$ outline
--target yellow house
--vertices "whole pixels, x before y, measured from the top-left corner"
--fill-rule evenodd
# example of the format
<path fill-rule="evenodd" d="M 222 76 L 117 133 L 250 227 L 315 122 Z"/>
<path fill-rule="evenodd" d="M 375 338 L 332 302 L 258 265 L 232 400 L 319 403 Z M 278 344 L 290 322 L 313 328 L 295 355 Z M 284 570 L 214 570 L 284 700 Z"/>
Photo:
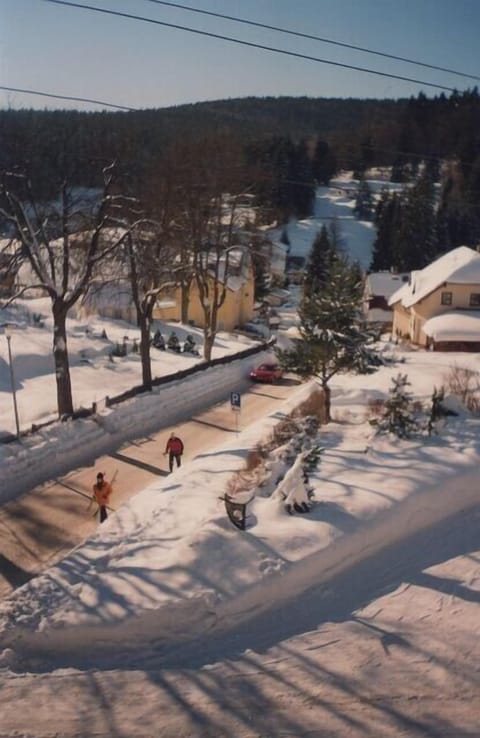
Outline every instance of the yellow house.
<path fill-rule="evenodd" d="M 410 340 L 412 344 L 439 349 L 480 350 L 480 253 L 465 246 L 461 246 L 443 255 L 422 270 L 412 272 L 408 282 L 398 289 L 390 298 L 388 302 L 393 308 L 393 321 L 392 332 L 394 336 Z"/>
<path fill-rule="evenodd" d="M 233 268 L 231 273 L 226 279 L 226 290 L 225 299 L 218 311 L 217 329 L 223 331 L 231 331 L 250 321 L 254 315 L 254 281 L 253 272 L 249 258 L 247 265 L 241 257 L 237 269 Z M 176 286 L 160 295 L 153 312 L 153 318 L 162 321 L 173 321 L 181 319 L 181 288 Z M 189 295 L 189 320 L 192 324 L 203 328 L 205 319 L 197 284 L 194 278 L 191 285 Z M 222 281 L 220 288 L 224 286 Z M 214 281 L 212 276 L 212 286 Z"/>

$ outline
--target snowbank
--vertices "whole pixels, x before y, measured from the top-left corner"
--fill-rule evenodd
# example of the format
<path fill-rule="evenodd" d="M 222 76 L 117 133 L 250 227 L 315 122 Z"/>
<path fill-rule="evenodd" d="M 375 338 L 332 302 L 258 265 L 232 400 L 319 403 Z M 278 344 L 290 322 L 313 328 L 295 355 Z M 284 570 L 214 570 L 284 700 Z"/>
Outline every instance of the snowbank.
<path fill-rule="evenodd" d="M 320 436 L 324 449 L 320 466 L 311 480 L 317 502 L 309 515 L 287 516 L 278 496 L 257 497 L 251 505 L 248 529 L 242 533 L 229 524 L 220 498 L 233 472 L 241 468 L 248 451 L 315 388 L 315 382 L 299 388 L 282 410 L 251 427 L 226 446 L 206 454 L 145 490 L 104 524 L 97 534 L 55 567 L 18 590 L 0 609 L 0 645 L 21 654 L 64 654 L 65 663 L 85 663 L 102 652 L 111 653 L 144 647 L 160 648 L 204 634 L 207 630 L 228 630 L 264 610 L 330 578 L 382 548 L 480 501 L 478 464 L 480 460 L 479 421 L 463 418 L 454 420 L 442 436 L 404 441 L 380 436 L 372 438 L 369 424 L 333 423 L 322 429 Z"/>

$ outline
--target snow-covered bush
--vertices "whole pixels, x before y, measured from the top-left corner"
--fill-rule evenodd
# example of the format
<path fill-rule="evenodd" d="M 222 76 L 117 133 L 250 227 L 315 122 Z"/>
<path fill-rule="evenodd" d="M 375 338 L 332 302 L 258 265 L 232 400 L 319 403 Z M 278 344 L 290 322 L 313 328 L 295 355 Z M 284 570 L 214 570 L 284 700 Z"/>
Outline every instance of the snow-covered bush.
<path fill-rule="evenodd" d="M 251 497 L 256 495 L 266 498 L 273 497 L 285 502 L 285 508 L 288 513 L 309 511 L 308 504 L 313 494 L 308 484 L 309 474 L 319 462 L 320 449 L 316 442 L 319 423 L 318 417 L 309 415 L 305 417 L 296 417 L 288 416 L 277 425 L 268 439 L 251 451 L 247 459 L 246 468 L 236 473 L 229 481 L 226 492 L 233 501 L 247 495 Z"/>
<path fill-rule="evenodd" d="M 379 418 L 375 418 L 369 421 L 376 428 L 378 432 L 391 433 L 401 438 L 408 438 L 419 429 L 412 395 L 407 389 L 410 384 L 407 375 L 403 375 L 399 373 L 396 377 L 392 379 L 392 384 L 389 395 L 385 402 L 383 413 Z"/>
<path fill-rule="evenodd" d="M 480 373 L 470 369 L 461 367 L 455 364 L 444 378 L 446 387 L 452 395 L 457 396 L 464 407 L 472 413 L 477 415 L 480 414 Z"/>

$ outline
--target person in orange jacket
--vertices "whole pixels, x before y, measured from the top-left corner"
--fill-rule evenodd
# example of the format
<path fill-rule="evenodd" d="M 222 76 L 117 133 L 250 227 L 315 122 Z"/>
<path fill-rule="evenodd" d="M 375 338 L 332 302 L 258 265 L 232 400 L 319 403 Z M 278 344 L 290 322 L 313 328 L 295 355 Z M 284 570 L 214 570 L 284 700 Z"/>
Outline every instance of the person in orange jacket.
<path fill-rule="evenodd" d="M 181 457 L 183 453 L 184 449 L 184 445 L 180 438 L 176 436 L 175 432 L 172 432 L 168 441 L 165 449 L 164 456 L 168 454 L 169 456 L 169 471 L 172 472 L 173 470 L 174 461 L 176 461 L 177 467 L 181 467 Z"/>
<path fill-rule="evenodd" d="M 93 495 L 92 499 L 95 500 L 99 507 L 100 517 L 100 523 L 107 519 L 107 507 L 109 503 L 110 497 L 113 491 L 111 484 L 105 480 L 103 473 L 99 472 L 97 475 L 96 482 L 93 486 Z"/>

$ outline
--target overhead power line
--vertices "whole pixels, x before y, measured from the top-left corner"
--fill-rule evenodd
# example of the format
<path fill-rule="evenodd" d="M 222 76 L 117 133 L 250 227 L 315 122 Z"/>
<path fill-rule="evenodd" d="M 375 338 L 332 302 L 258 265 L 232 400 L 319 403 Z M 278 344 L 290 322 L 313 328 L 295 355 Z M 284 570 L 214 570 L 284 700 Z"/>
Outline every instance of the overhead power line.
<path fill-rule="evenodd" d="M 181 9 L 187 11 L 199 14 L 223 19 L 251 26 L 282 33 L 297 37 L 313 40 L 332 45 L 395 60 L 430 69 L 448 73 L 475 80 L 480 80 L 480 76 L 475 75 L 444 67 L 396 55 L 326 38 L 277 26 L 267 24 L 242 18 L 191 7 L 179 3 L 171 2 L 164 0 L 144 0 L 157 5 Z"/>
<path fill-rule="evenodd" d="M 89 98 L 78 97 L 44 92 L 42 91 L 12 87 L 0 85 L 0 90 L 40 96 L 58 99 L 80 102 L 83 102 L 126 111 L 134 111 L 136 108 L 125 106 Z"/>
<path fill-rule="evenodd" d="M 338 62 L 262 44 L 252 42 L 237 38 L 180 25 L 123 12 L 100 8 L 84 4 L 69 2 L 65 0 L 40 0 L 43 2 L 68 7 L 87 10 L 98 13 L 120 17 L 183 31 L 220 40 L 287 56 L 371 74 L 393 79 L 401 80 L 450 92 L 455 92 L 457 88 L 395 74 L 380 71 L 354 65 Z"/>

